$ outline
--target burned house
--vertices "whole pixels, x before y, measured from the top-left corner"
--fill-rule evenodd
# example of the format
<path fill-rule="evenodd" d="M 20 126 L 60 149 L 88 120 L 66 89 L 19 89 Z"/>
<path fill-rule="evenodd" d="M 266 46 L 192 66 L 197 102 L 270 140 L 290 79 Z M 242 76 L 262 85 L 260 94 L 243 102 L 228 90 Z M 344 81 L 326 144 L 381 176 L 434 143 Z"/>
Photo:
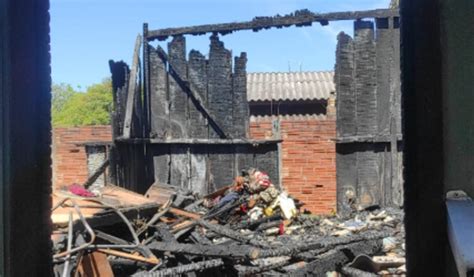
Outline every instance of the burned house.
<path fill-rule="evenodd" d="M 468 237 L 456 237 L 451 225 L 448 232 L 448 215 L 445 203 L 445 193 L 447 189 L 460 188 L 472 193 L 472 170 L 469 166 L 473 159 L 472 142 L 472 79 L 470 75 L 474 64 L 471 51 L 473 44 L 472 27 L 472 3 L 468 1 L 448 1 L 441 4 L 436 1 L 415 0 L 401 1 L 402 69 L 402 95 L 404 138 L 406 224 L 407 230 L 407 274 L 414 276 L 465 276 L 472 273 L 472 264 L 466 263 L 468 256 L 459 255 L 462 249 L 453 248 L 455 260 L 451 252 L 446 250 L 449 246 L 447 234 L 455 243 L 459 238 L 464 250 L 472 244 Z M 6 276 L 52 276 L 52 266 L 49 234 L 51 230 L 50 209 L 50 150 L 49 97 L 50 75 L 48 1 L 8 0 L 1 2 L 0 31 L 2 39 L 0 46 L 0 76 L 2 99 L 1 120 L 2 146 L 1 151 L 2 181 L 1 204 L 4 212 L 0 215 L 2 229 L 0 273 Z M 465 224 L 472 224 L 472 218 L 466 213 L 461 218 Z M 350 19 L 358 16 L 352 11 Z"/>
<path fill-rule="evenodd" d="M 200 53 L 194 50 L 187 53 L 184 36 L 177 36 L 169 43 L 167 52 L 159 46 L 155 48 L 149 44 L 145 33 L 143 47 L 143 68 L 138 68 L 139 62 L 140 37 L 137 41 L 134 62 L 131 69 L 122 62 L 110 62 L 114 91 L 115 111 L 113 119 L 113 132 L 115 145 L 111 168 L 113 178 L 116 184 L 144 192 L 152 182 L 187 188 L 204 195 L 218 188 L 231 184 L 234 178 L 240 170 L 251 167 L 264 167 L 273 180 L 279 180 L 278 149 L 278 139 L 253 140 L 249 138 L 249 111 L 246 96 L 246 56 L 244 52 L 233 61 L 231 54 L 216 35 L 210 36 L 210 51 L 208 60 Z M 138 78 L 138 71 L 143 79 Z"/>

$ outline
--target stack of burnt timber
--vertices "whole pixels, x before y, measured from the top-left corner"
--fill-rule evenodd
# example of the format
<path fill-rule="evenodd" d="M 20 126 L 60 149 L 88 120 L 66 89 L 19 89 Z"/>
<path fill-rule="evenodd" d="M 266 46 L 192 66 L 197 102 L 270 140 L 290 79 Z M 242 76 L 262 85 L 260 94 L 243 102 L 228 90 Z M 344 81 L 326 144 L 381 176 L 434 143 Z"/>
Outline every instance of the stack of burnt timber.
<path fill-rule="evenodd" d="M 263 213 L 256 213 L 259 207 L 267 205 L 260 198 L 251 210 L 248 204 L 256 197 L 242 189 L 236 194 L 235 184 L 201 198 L 196 197 L 192 192 L 167 185 L 153 184 L 144 196 L 115 186 L 106 186 L 96 196 L 82 197 L 63 191 L 55 191 L 52 218 L 55 229 L 53 234 L 55 271 L 57 276 L 225 276 L 280 275 L 303 275 L 320 276 L 332 272 L 336 274 L 342 273 L 346 276 L 403 274 L 404 257 L 402 213 L 398 210 L 373 210 L 355 211 L 348 219 L 335 216 L 316 216 L 304 213 L 293 214 L 288 217 L 279 206 L 273 205 L 274 209 L 270 213 L 267 206 Z M 302 203 L 293 198 L 296 208 L 301 208 Z"/>

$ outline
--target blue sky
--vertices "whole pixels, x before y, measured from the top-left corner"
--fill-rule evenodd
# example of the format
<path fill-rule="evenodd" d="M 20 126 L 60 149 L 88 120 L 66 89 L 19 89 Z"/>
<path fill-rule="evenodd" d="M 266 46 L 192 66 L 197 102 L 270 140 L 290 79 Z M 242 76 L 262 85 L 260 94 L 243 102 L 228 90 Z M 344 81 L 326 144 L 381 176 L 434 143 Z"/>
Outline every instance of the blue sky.
<path fill-rule="evenodd" d="M 389 0 L 213 0 L 51 0 L 51 30 L 52 76 L 54 83 L 67 83 L 84 88 L 109 76 L 108 59 L 123 60 L 130 64 L 136 34 L 141 33 L 143 23 L 147 21 L 150 29 L 249 20 L 256 16 L 266 16 L 289 13 L 299 9 L 308 9 L 315 12 L 362 10 L 388 7 Z M 344 22 L 332 22 L 327 26 L 323 27 L 318 24 L 308 27 L 264 30 L 256 33 L 251 31 L 239 31 L 221 38 L 227 48 L 232 50 L 234 57 L 244 50 L 248 54 L 248 72 L 273 71 L 296 71 L 333 70 L 337 34 L 341 31 L 352 34 L 352 21 Z M 207 55 L 209 42 L 208 35 L 187 37 L 187 50 L 196 49 Z"/>

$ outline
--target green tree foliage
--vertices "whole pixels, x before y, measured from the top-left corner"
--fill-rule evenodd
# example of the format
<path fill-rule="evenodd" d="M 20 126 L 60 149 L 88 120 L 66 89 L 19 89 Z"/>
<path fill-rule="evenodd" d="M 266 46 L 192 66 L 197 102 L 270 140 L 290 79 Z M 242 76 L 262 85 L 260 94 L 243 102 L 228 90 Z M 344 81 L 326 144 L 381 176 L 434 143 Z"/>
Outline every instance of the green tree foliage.
<path fill-rule="evenodd" d="M 391 9 L 398 9 L 399 7 L 399 0 L 391 0 L 389 7 Z"/>
<path fill-rule="evenodd" d="M 112 89 L 110 79 L 107 79 L 98 84 L 95 84 L 87 88 L 86 92 L 75 91 L 70 85 L 65 84 L 53 85 L 52 92 L 52 122 L 54 127 L 84 126 L 85 125 L 103 125 L 110 124 L 110 113 L 112 106 Z"/>

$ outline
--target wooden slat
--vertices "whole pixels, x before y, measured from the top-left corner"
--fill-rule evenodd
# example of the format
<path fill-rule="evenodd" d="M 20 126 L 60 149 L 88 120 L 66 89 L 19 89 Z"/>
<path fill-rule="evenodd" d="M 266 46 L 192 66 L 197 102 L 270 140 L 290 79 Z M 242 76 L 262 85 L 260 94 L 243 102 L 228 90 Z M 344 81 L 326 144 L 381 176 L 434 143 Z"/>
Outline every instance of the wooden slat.
<path fill-rule="evenodd" d="M 149 77 L 150 82 L 149 86 L 150 94 L 150 106 L 152 115 L 150 118 L 151 130 L 149 137 L 157 139 L 166 139 L 170 134 L 170 118 L 169 111 L 168 88 L 168 76 L 166 68 L 167 66 L 166 61 L 164 61 L 160 58 L 158 53 L 154 48 L 147 44 L 149 51 Z M 154 179 L 159 182 L 165 184 L 169 182 L 170 172 L 170 150 L 168 146 L 165 146 L 159 150 L 154 148 L 150 154 L 153 157 Z"/>
<path fill-rule="evenodd" d="M 249 137 L 249 105 L 247 99 L 247 79 L 246 66 L 247 58 L 246 53 L 241 53 L 240 57 L 235 57 L 234 70 L 232 81 L 233 96 L 232 123 L 232 137 L 239 138 Z"/>
<path fill-rule="evenodd" d="M 380 179 L 378 169 L 379 154 L 377 153 L 374 145 L 364 145 L 357 153 L 357 195 L 358 199 L 357 204 L 358 207 L 363 208 L 373 205 L 377 204 L 381 205 L 381 194 L 379 188 L 379 183 Z"/>
<path fill-rule="evenodd" d="M 391 45 L 393 33 L 388 24 L 390 18 L 380 18 L 376 20 L 376 53 L 377 75 L 377 131 L 378 135 L 383 135 L 388 136 L 390 133 L 390 120 L 391 94 L 390 87 L 392 82 L 390 77 L 391 66 L 393 58 L 393 49 Z"/>
<path fill-rule="evenodd" d="M 227 145 L 249 145 L 272 144 L 282 142 L 282 139 L 267 139 L 263 140 L 247 139 L 195 139 L 191 138 L 187 139 L 168 139 L 164 140 L 160 139 L 130 139 L 118 138 L 117 141 L 130 143 L 137 144 L 188 144 L 211 145 L 220 145 L 218 144 Z"/>
<path fill-rule="evenodd" d="M 96 277 L 113 277 L 114 275 L 110 264 L 107 258 L 106 254 L 95 251 L 90 253 L 83 256 L 80 263 L 77 268 L 78 272 L 81 276 Z"/>
<path fill-rule="evenodd" d="M 170 112 L 170 137 L 175 138 L 189 138 L 188 129 L 189 124 L 188 103 L 188 95 L 184 92 L 180 82 L 187 82 L 186 42 L 184 37 L 180 36 L 176 36 L 168 45 L 169 62 L 173 67 L 172 71 L 176 74 L 169 74 L 169 90 Z M 190 184 L 189 180 L 190 176 L 190 164 L 188 152 L 190 148 L 180 146 L 170 145 L 170 176 L 171 184 L 185 188 L 188 188 Z"/>
<path fill-rule="evenodd" d="M 356 113 L 355 111 L 356 105 L 354 74 L 354 48 L 352 37 L 341 32 L 338 37 L 336 56 L 335 79 L 336 88 L 338 100 L 337 101 L 337 137 L 355 136 L 357 132 Z"/>
<path fill-rule="evenodd" d="M 347 144 L 336 144 L 336 162 L 337 176 L 336 174 L 337 182 L 337 209 L 339 213 L 346 213 L 350 211 L 352 207 L 350 200 L 356 200 L 357 194 L 357 154 L 355 149 L 352 149 L 352 145 Z"/>
<path fill-rule="evenodd" d="M 209 109 L 215 120 L 225 134 L 229 134 L 228 130 L 232 129 L 232 98 L 233 98 L 231 73 L 232 75 L 232 65 L 231 52 L 225 48 L 223 42 L 221 42 L 217 36 L 214 35 L 210 37 L 211 42 L 208 66 L 208 101 Z M 218 138 L 220 134 L 210 127 L 209 132 L 209 138 Z"/>
<path fill-rule="evenodd" d="M 192 50 L 189 54 L 188 71 L 188 78 L 190 87 L 192 87 L 191 92 L 202 106 L 207 107 L 207 63 L 204 55 L 197 51 Z M 207 120 L 204 114 L 199 110 L 200 108 L 197 104 L 197 102 L 190 101 L 188 102 L 189 110 L 189 133 L 191 138 L 208 138 Z M 207 108 L 203 109 L 207 111 Z"/>
<path fill-rule="evenodd" d="M 357 21 L 353 24 L 355 28 L 354 43 L 355 79 L 356 105 L 357 135 L 373 135 L 377 133 L 377 120 L 376 85 L 375 45 L 374 40 L 374 36 L 373 23 L 369 21 Z"/>
<path fill-rule="evenodd" d="M 133 58 L 128 86 L 126 107 L 125 114 L 123 132 L 123 137 L 130 138 L 131 134 L 132 122 L 133 109 L 134 107 L 137 88 L 137 78 L 139 67 L 139 52 L 141 44 L 141 35 L 138 35 L 136 39 Z"/>

